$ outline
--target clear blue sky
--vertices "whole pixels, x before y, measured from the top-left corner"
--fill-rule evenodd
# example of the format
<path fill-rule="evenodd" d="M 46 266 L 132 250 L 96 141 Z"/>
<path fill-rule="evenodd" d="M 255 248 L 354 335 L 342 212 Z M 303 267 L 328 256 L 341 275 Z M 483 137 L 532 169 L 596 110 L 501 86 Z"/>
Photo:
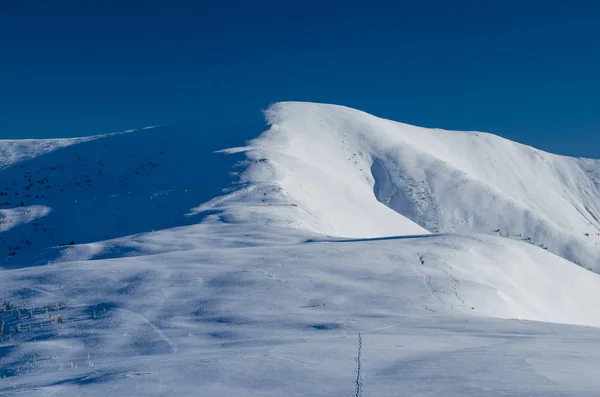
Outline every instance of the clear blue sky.
<path fill-rule="evenodd" d="M 0 137 L 7 138 L 87 135 L 149 125 L 197 119 L 202 134 L 224 134 L 242 140 L 262 131 L 261 108 L 279 100 L 301 100 L 343 104 L 406 123 L 451 129 L 484 130 L 561 154 L 600 158 L 600 1 L 513 1 L 509 0 L 461 1 L 287 1 L 283 0 L 157 1 L 37 1 L 19 0 L 0 3 Z"/>

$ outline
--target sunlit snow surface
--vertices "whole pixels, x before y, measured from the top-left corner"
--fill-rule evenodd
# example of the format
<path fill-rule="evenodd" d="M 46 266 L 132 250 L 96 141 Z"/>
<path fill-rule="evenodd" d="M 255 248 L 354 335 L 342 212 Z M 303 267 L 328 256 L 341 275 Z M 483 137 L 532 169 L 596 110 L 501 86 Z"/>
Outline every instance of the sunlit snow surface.
<path fill-rule="evenodd" d="M 5 250 L 0 279 L 0 297 L 13 303 L 0 314 L 4 324 L 0 353 L 0 394 L 10 396 L 397 396 L 596 396 L 600 390 L 598 332 L 600 324 L 600 277 L 584 268 L 598 265 L 599 162 L 555 156 L 487 134 L 422 129 L 379 119 L 356 110 L 328 105 L 285 103 L 272 106 L 266 113 L 271 129 L 247 145 L 218 155 L 204 151 L 199 132 L 167 126 L 86 140 L 4 142 L 0 182 L 7 193 L 3 198 L 0 249 Z"/>

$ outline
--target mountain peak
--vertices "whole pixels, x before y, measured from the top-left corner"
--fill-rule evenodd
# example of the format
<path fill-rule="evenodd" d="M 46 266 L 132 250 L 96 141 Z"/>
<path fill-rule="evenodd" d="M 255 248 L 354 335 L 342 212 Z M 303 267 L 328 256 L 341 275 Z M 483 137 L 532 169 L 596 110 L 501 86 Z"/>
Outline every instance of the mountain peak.
<path fill-rule="evenodd" d="M 597 248 L 600 243 L 600 161 L 554 155 L 486 133 L 450 131 L 417 127 L 382 119 L 344 106 L 298 102 L 282 102 L 271 105 L 264 113 L 270 128 L 244 148 L 249 164 L 241 179 L 249 184 L 229 196 L 219 198 L 213 209 L 226 210 L 228 205 L 239 208 L 241 196 L 257 205 L 265 203 L 282 207 L 269 215 L 282 222 L 323 234 L 354 238 L 433 233 L 479 233 L 504 236 L 533 244 L 589 268 L 595 268 L 600 261 Z M 215 202 L 200 207 L 210 209 Z"/>

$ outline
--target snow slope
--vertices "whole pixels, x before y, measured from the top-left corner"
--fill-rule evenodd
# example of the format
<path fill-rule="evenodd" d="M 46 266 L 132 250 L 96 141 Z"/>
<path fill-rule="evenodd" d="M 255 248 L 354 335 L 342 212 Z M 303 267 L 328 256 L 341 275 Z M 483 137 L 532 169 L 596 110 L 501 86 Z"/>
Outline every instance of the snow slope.
<path fill-rule="evenodd" d="M 534 246 L 495 237 L 441 236 L 391 239 L 289 243 L 282 228 L 270 238 L 269 245 L 210 247 L 203 238 L 197 242 L 202 248 L 137 257 L 61 263 L 2 272 L 2 285 L 10 286 L 10 299 L 35 309 L 34 319 L 5 314 L 8 329 L 20 321 L 22 331 L 1 344 L 1 395 L 161 396 L 184 395 L 211 396 L 349 396 L 358 395 L 467 396 L 501 396 L 596 395 L 600 384 L 595 369 L 600 362 L 596 328 L 497 319 L 520 318 L 599 326 L 600 318 L 596 309 L 600 301 L 600 277 Z M 241 237 L 250 230 L 239 225 L 209 225 L 210 238 L 237 233 Z M 48 312 L 56 319 L 60 313 L 66 322 L 54 325 L 41 308 L 64 302 L 60 309 Z M 190 226 L 171 231 L 183 236 Z"/>
<path fill-rule="evenodd" d="M 597 269 L 600 264 L 600 161 L 554 155 L 486 133 L 448 131 L 415 127 L 378 118 L 360 111 L 340 106 L 306 103 L 278 103 L 267 109 L 266 116 L 271 128 L 244 148 L 234 149 L 228 152 L 246 151 L 249 158 L 257 162 L 245 175 L 251 189 L 261 188 L 271 194 L 280 188 L 284 202 L 298 205 L 288 217 L 292 223 L 302 219 L 301 226 L 320 233 L 349 237 L 376 237 L 405 234 L 442 233 L 473 233 L 494 234 L 529 242 L 585 267 Z M 225 208 L 220 197 L 212 208 Z M 244 203 L 238 193 L 230 199 Z"/>
<path fill-rule="evenodd" d="M 210 155 L 213 143 L 196 133 L 198 127 L 193 125 L 174 125 L 99 136 L 84 139 L 0 141 L 0 162 L 4 165 L 0 172 L 0 267 L 15 267 L 34 264 L 42 264 L 61 256 L 65 245 L 89 243 L 157 230 L 198 223 L 202 218 L 189 215 L 190 208 L 210 199 L 231 183 L 227 171 L 237 159 Z M 222 173 L 203 172 L 210 167 L 221 169 Z"/>
<path fill-rule="evenodd" d="M 559 157 L 482 133 L 461 133 L 411 127 L 338 106 L 300 103 L 275 104 L 266 112 L 271 128 L 246 146 L 211 155 L 216 142 L 204 143 L 195 129 L 184 126 L 138 130 L 55 147 L 44 141 L 24 142 L 0 172 L 0 181 L 16 199 L 3 206 L 5 218 L 0 233 L 7 254 L 0 272 L 0 394 L 8 396 L 65 395 L 98 396 L 370 396 L 374 395 L 449 396 L 595 396 L 600 385 L 595 369 L 600 363 L 597 335 L 600 324 L 600 277 L 567 259 L 594 267 L 598 198 L 594 180 L 598 161 Z"/>

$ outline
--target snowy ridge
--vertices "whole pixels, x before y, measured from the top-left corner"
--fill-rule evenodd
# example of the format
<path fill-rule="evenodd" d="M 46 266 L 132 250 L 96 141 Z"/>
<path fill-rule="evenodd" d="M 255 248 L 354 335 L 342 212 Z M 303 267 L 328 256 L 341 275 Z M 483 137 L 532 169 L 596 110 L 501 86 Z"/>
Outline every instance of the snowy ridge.
<path fill-rule="evenodd" d="M 110 134 L 79 138 L 44 139 L 1 140 L 0 149 L 0 167 L 3 168 L 17 163 L 18 162 L 33 158 L 53 151 L 57 149 L 67 147 L 76 144 L 90 141 L 112 135 Z"/>
<path fill-rule="evenodd" d="M 600 161 L 554 155 L 486 133 L 448 131 L 415 127 L 378 118 L 360 111 L 340 106 L 305 103 L 277 103 L 265 112 L 271 128 L 244 148 L 232 149 L 227 152 L 245 151 L 252 163 L 242 179 L 251 186 L 201 208 L 229 209 L 232 214 L 239 213 L 236 202 L 258 201 L 261 196 L 276 195 L 278 200 L 293 206 L 285 215 L 288 222 L 319 233 L 348 237 L 377 237 L 395 235 L 434 233 L 478 233 L 499 235 L 531 243 L 585 267 L 596 269 L 600 266 Z"/>

